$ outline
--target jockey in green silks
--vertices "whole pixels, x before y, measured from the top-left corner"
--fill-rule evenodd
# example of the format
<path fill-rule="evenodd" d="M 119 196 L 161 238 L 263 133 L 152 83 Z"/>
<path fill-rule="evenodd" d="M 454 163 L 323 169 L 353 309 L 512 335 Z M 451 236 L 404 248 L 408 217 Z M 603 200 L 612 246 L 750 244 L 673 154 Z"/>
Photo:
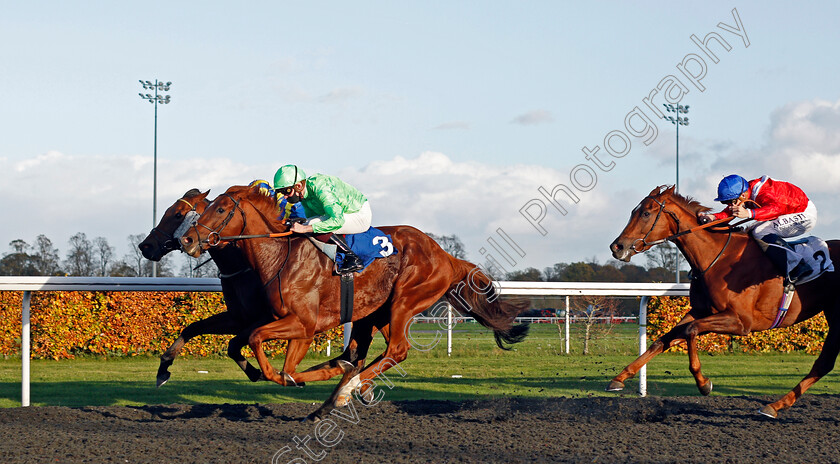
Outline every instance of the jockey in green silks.
<path fill-rule="evenodd" d="M 360 270 L 363 266 L 361 259 L 351 250 L 340 234 L 352 234 L 366 232 L 371 226 L 372 213 L 367 198 L 354 187 L 334 176 L 318 174 L 307 177 L 303 170 L 294 165 L 284 165 L 276 173 L 274 179 L 274 189 L 291 203 L 301 202 L 308 220 L 304 223 L 293 223 L 290 231 L 298 233 L 312 233 L 316 234 L 331 233 L 330 240 L 345 256 L 343 262 L 338 270 L 340 274 Z"/>

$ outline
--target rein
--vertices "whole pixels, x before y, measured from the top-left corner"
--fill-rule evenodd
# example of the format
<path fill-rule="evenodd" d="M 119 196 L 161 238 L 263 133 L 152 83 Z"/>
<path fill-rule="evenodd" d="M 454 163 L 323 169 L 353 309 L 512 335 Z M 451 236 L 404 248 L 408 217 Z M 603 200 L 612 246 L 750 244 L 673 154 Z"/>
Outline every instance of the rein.
<path fill-rule="evenodd" d="M 264 238 L 278 238 L 290 236 L 294 233 L 290 231 L 262 234 L 255 234 L 249 235 L 241 234 L 229 236 L 221 236 L 220 233 L 226 227 L 237 211 L 242 215 L 243 225 L 242 232 L 246 229 L 247 223 L 245 214 L 239 204 L 239 201 L 227 194 L 222 194 L 230 199 L 234 203 L 234 207 L 216 230 L 211 229 L 204 224 L 196 223 L 196 227 L 200 225 L 210 231 L 205 241 L 210 247 L 215 247 L 224 242 L 231 242 L 245 239 Z"/>
<path fill-rule="evenodd" d="M 635 247 L 636 242 L 642 241 L 643 246 L 654 246 L 669 241 L 673 241 L 677 238 L 707 228 L 726 223 L 734 219 L 734 216 L 719 219 L 678 232 L 670 236 L 650 242 L 647 241 L 647 237 L 652 233 L 663 211 L 673 217 L 677 224 L 679 230 L 680 222 L 674 213 L 665 209 L 665 203 L 656 199 L 651 196 L 645 197 L 660 205 L 659 210 L 653 224 L 650 229 L 643 238 L 636 240 L 631 248 L 638 253 L 641 252 Z M 736 226 L 748 221 L 748 219 L 737 223 L 728 227 L 728 235 L 727 240 L 717 255 L 705 270 L 702 270 L 698 276 L 690 275 L 690 278 L 694 279 L 702 277 L 721 257 L 731 241 L 733 231 Z"/>

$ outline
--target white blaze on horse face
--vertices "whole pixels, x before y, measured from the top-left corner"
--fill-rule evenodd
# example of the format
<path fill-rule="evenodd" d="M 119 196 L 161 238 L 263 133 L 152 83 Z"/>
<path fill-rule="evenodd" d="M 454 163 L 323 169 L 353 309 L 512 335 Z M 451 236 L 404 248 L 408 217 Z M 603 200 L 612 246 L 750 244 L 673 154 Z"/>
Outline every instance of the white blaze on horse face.
<path fill-rule="evenodd" d="M 195 210 L 188 212 L 185 216 L 181 224 L 175 231 L 172 237 L 179 241 L 189 228 L 196 224 L 200 215 Z"/>

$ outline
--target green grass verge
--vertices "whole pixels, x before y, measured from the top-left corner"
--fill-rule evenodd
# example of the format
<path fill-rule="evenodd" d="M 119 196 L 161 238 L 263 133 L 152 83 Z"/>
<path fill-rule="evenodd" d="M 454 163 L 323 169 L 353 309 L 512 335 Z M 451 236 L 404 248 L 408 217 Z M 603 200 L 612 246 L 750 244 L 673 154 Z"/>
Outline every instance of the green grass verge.
<path fill-rule="evenodd" d="M 511 351 L 503 351 L 495 347 L 491 333 L 474 324 L 459 324 L 455 330 L 452 356 L 447 356 L 445 332 L 436 346 L 428 351 L 410 350 L 407 361 L 385 373 L 394 386 L 390 390 L 381 382 L 385 400 L 409 400 L 424 399 L 459 400 L 509 396 L 528 397 L 579 397 L 616 395 L 604 392 L 607 382 L 637 355 L 636 326 L 616 326 L 609 332 L 597 331 L 590 347 L 592 354 L 582 355 L 582 327 L 574 327 L 571 334 L 572 354 L 562 353 L 565 342 L 560 338 L 557 325 L 533 324 L 529 338 Z M 158 359 L 153 357 L 116 358 L 91 358 L 70 360 L 32 360 L 31 403 L 35 405 L 85 406 L 190 403 L 245 403 L 322 402 L 334 388 L 337 379 L 309 384 L 302 388 L 285 388 L 269 382 L 251 383 L 231 360 L 221 357 L 177 359 L 171 369 L 171 380 L 159 389 L 154 386 Z M 716 395 L 781 395 L 788 392 L 809 370 L 816 357 L 804 354 L 761 353 L 749 354 L 701 355 L 704 373 L 714 381 Z M 687 367 L 687 355 L 665 352 L 648 365 L 648 394 L 658 396 L 699 395 Z M 0 359 L 0 407 L 20 406 L 20 358 Z M 438 327 L 416 323 L 412 328 L 415 346 L 433 344 Z M 809 390 L 809 394 L 831 393 L 840 395 L 840 387 L 833 372 Z M 302 364 L 303 368 L 328 359 L 325 355 L 309 354 Z M 623 395 L 635 396 L 639 383 L 635 379 L 628 382 Z M 380 336 L 372 348 L 370 359 L 385 349 Z M 279 358 L 272 362 L 279 368 L 283 360 Z"/>

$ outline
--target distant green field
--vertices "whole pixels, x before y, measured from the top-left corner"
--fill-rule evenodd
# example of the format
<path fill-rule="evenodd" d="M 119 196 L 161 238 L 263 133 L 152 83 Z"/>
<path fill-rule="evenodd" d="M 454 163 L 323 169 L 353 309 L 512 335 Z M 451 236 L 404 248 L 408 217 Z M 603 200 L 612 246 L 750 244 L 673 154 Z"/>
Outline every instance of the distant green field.
<path fill-rule="evenodd" d="M 529 337 L 512 351 L 503 351 L 495 347 L 492 334 L 478 324 L 466 323 L 455 326 L 452 357 L 447 356 L 445 331 L 436 346 L 428 351 L 410 350 L 408 359 L 395 369 L 385 372 L 395 387 L 384 392 L 386 400 L 409 400 L 424 399 L 459 400 L 510 396 L 533 397 L 561 397 L 610 396 L 603 390 L 609 380 L 638 355 L 637 326 L 631 324 L 615 325 L 607 333 L 604 326 L 595 328 L 590 355 L 582 355 L 582 327 L 574 326 L 571 332 L 571 354 L 565 355 L 558 325 L 533 323 Z M 33 405 L 56 405 L 75 406 L 192 403 L 250 403 L 321 402 L 330 394 L 338 379 L 309 384 L 302 388 L 289 388 L 266 382 L 251 383 L 231 360 L 221 357 L 177 359 L 171 369 L 172 379 L 160 389 L 154 387 L 158 361 L 156 357 L 90 358 L 70 360 L 32 360 L 31 401 Z M 815 358 L 810 354 L 753 354 L 701 355 L 704 373 L 714 381 L 716 395 L 781 395 L 787 392 L 808 372 Z M 688 369 L 686 354 L 666 353 L 655 359 L 648 367 L 648 394 L 660 396 L 699 395 Z M 0 407 L 20 406 L 20 358 L 0 359 Z M 411 328 L 415 346 L 431 345 L 440 329 L 433 324 L 416 324 Z M 832 373 L 809 390 L 809 394 L 840 393 L 839 375 Z M 304 368 L 327 359 L 324 354 L 309 354 L 302 364 Z M 636 396 L 638 381 L 628 381 L 624 395 Z M 372 348 L 370 359 L 385 349 L 380 336 Z M 283 358 L 276 358 L 273 365 L 280 368 Z"/>

